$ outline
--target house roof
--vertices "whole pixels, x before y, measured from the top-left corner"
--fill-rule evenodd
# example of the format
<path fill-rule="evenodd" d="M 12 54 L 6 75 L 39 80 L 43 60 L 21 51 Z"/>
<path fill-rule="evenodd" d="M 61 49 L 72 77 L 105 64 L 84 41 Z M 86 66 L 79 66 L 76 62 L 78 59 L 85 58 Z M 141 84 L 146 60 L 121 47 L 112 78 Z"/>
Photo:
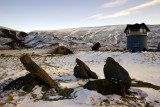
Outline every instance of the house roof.
<path fill-rule="evenodd" d="M 142 26 L 146 28 L 147 32 L 150 32 L 149 28 L 143 23 L 139 24 L 135 23 L 137 24 L 131 25 L 132 24 L 127 24 L 126 29 L 125 27 L 124 33 L 126 33 L 128 28 L 131 30 L 139 30 Z"/>

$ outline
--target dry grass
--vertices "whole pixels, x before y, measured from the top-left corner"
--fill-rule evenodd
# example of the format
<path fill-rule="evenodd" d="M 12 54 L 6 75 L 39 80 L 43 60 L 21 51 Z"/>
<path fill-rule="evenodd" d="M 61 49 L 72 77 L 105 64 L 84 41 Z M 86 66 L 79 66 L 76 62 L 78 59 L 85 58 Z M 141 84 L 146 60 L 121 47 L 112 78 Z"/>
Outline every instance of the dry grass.
<path fill-rule="evenodd" d="M 160 90 L 160 86 L 154 85 L 150 83 L 136 80 L 134 79 L 132 79 L 132 85 L 131 83 L 132 87 L 139 87 L 152 88 L 156 90 Z"/>

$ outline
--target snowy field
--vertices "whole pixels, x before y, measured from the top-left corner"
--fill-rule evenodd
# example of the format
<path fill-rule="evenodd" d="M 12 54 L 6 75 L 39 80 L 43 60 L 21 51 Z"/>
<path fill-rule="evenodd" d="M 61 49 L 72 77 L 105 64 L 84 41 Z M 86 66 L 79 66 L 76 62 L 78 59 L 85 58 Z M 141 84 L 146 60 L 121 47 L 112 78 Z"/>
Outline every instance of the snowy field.
<path fill-rule="evenodd" d="M 150 83 L 154 85 L 160 86 L 160 52 L 138 52 L 134 53 L 126 52 L 98 52 L 88 51 L 90 52 L 83 51 L 79 51 L 72 55 L 61 55 L 47 56 L 43 55 L 39 56 L 31 56 L 32 59 L 40 66 L 51 76 L 53 80 L 55 80 L 62 89 L 71 88 L 73 89 L 73 92 L 71 93 L 69 98 L 66 98 L 57 94 L 53 88 L 50 93 L 46 93 L 42 91 L 42 87 L 38 86 L 34 87 L 34 89 L 29 93 L 25 92 L 21 90 L 17 91 L 14 90 L 2 92 L 3 87 L 13 80 L 20 77 L 25 75 L 28 73 L 25 69 L 21 63 L 19 59 L 21 55 L 9 56 L 11 57 L 5 56 L 1 56 L 0 59 L 0 106 L 9 107 L 14 107 L 12 106 L 21 107 L 58 107 L 56 106 L 63 107 L 73 107 L 104 106 L 111 106 L 109 107 L 118 106 L 143 106 L 147 105 L 156 106 L 156 107 L 160 106 L 160 89 L 155 90 L 151 87 L 131 87 L 131 91 L 137 93 L 131 96 L 127 96 L 124 98 L 118 95 L 103 95 L 94 91 L 87 90 L 82 87 L 89 80 L 78 79 L 73 76 L 73 70 L 76 64 L 75 59 L 78 58 L 85 62 L 90 68 L 93 71 L 98 75 L 99 79 L 104 79 L 103 68 L 107 57 L 112 57 L 121 65 L 128 71 L 131 78 L 137 80 Z"/>

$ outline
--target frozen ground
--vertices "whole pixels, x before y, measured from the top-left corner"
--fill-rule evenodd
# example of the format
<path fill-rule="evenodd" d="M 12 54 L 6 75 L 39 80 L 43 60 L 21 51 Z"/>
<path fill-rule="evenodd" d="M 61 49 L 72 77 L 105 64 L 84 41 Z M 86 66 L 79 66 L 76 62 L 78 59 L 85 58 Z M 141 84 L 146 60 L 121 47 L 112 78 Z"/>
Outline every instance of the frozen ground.
<path fill-rule="evenodd" d="M 27 93 L 21 90 L 17 91 L 11 90 L 13 91 L 8 91 L 2 92 L 2 88 L 11 81 L 17 78 L 25 75 L 28 73 L 20 62 L 19 59 L 20 55 L 7 57 L 2 55 L 0 58 L 0 106 L 8 107 L 12 106 L 23 107 L 45 107 L 43 106 L 50 107 L 57 107 L 57 106 L 61 107 L 66 106 L 64 107 L 98 106 L 144 106 L 148 104 L 154 106 L 160 106 L 160 90 L 156 90 L 150 87 L 131 87 L 130 91 L 138 93 L 132 96 L 126 96 L 126 98 L 122 98 L 121 96 L 115 95 L 104 95 L 100 94 L 95 91 L 92 91 L 85 89 L 82 86 L 89 80 L 78 79 L 73 76 L 73 69 L 76 64 L 74 59 L 78 58 L 85 62 L 90 68 L 93 71 L 97 74 L 100 79 L 104 79 L 103 68 L 107 57 L 112 57 L 124 67 L 129 73 L 131 77 L 137 80 L 142 80 L 140 81 L 151 83 L 151 84 L 160 86 L 160 52 L 138 52 L 134 53 L 124 52 L 95 52 L 91 51 L 87 52 L 83 51 L 79 51 L 72 55 L 68 55 L 62 56 L 61 55 L 47 56 L 43 55 L 39 56 L 31 56 L 33 60 L 45 70 L 51 76 L 53 80 L 57 81 L 59 86 L 64 89 L 68 88 L 72 88 L 75 90 L 71 93 L 70 98 L 64 98 L 56 93 L 51 93 L 47 94 L 42 91 L 42 87 L 36 86 L 31 93 Z M 47 99 L 44 98 L 44 95 L 46 95 Z M 22 51 L 23 54 L 26 51 Z M 56 90 L 52 89 L 53 92 Z"/>

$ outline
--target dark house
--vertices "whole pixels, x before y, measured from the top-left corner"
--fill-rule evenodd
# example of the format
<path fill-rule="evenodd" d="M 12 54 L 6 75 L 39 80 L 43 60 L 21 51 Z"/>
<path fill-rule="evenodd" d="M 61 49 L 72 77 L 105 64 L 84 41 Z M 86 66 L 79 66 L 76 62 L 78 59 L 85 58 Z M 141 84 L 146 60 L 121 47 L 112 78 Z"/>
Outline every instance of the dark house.
<path fill-rule="evenodd" d="M 125 34 L 126 32 L 127 40 L 127 50 L 138 51 L 146 50 L 147 48 L 147 42 L 148 32 L 150 32 L 149 28 L 143 23 L 141 24 L 136 24 L 132 25 L 128 24 L 125 29 L 124 32 Z"/>

